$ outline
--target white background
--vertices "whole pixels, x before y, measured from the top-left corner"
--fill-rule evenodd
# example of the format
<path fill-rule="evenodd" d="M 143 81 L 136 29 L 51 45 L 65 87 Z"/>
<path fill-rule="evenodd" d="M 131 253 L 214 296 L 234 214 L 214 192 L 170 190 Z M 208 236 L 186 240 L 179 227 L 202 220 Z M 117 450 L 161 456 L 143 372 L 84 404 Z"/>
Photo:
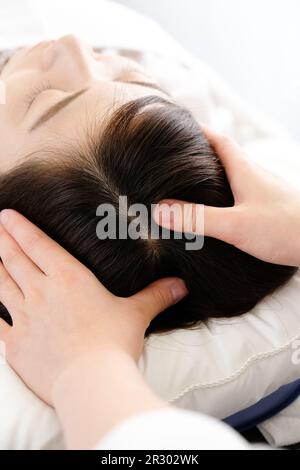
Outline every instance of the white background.
<path fill-rule="evenodd" d="M 257 107 L 285 126 L 300 140 L 300 0 L 114 0 L 120 3 L 134 8 L 153 17 L 191 51 L 214 67 L 240 94 Z"/>

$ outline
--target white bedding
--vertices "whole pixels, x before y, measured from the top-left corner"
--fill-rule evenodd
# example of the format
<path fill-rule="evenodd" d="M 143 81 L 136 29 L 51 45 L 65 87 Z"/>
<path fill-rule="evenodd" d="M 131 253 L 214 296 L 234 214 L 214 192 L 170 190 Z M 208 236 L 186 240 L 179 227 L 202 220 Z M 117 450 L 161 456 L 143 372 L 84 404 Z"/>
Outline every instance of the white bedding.
<path fill-rule="evenodd" d="M 103 0 L 66 1 L 52 0 L 15 0 L 0 3 L 0 48 L 13 47 L 37 41 L 47 37 L 55 37 L 72 32 L 81 36 L 93 46 L 142 50 L 146 53 L 145 64 L 157 79 L 177 97 L 178 101 L 192 108 L 198 119 L 232 135 L 248 150 L 252 157 L 299 186 L 300 174 L 299 148 L 280 127 L 263 117 L 247 105 L 206 65 L 196 60 L 152 21 L 111 2 Z M 291 367 L 288 359 L 293 340 L 300 336 L 300 325 L 298 313 L 300 302 L 299 275 L 289 285 L 270 298 L 255 311 L 232 321 L 213 321 L 210 325 L 195 332 L 177 331 L 168 335 L 154 337 L 148 341 L 140 366 L 147 379 L 160 395 L 181 407 L 201 410 L 222 418 L 254 403 L 286 382 L 300 376 L 299 370 Z M 50 449 L 64 447 L 58 422 L 53 410 L 42 403 L 30 392 L 7 365 L 0 365 L 0 449 Z M 300 422 L 298 416 L 296 428 L 289 426 L 284 435 L 285 444 L 300 439 Z M 280 442 L 278 435 L 281 427 L 276 425 L 276 443 Z"/>

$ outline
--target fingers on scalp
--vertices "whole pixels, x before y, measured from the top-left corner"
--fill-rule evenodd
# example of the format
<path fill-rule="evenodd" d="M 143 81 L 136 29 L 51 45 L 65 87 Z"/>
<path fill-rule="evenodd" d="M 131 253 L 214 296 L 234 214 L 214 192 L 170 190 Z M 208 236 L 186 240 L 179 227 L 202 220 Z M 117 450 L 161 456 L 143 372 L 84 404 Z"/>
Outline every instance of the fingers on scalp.
<path fill-rule="evenodd" d="M 203 206 L 193 203 L 191 205 L 191 232 L 197 234 L 204 234 L 200 232 L 202 231 L 201 230 L 203 218 L 202 209 Z"/>
<path fill-rule="evenodd" d="M 240 157 L 242 151 L 240 147 L 230 136 L 223 134 L 218 134 L 214 139 L 212 143 L 214 148 L 216 152 L 220 157 L 221 158 L 226 158 L 230 159 L 238 157 Z"/>
<path fill-rule="evenodd" d="M 147 318 L 154 318 L 155 316 L 183 298 L 188 293 L 185 284 L 181 279 L 175 278 L 165 278 L 153 282 L 142 291 L 132 297 L 132 298 L 138 305 Z"/>
<path fill-rule="evenodd" d="M 161 286 L 156 286 L 153 290 L 153 295 L 155 306 L 155 311 L 153 311 L 153 314 L 155 314 L 165 310 L 168 307 L 173 304 L 173 298 L 171 292 L 169 288 L 165 289 Z"/>
<path fill-rule="evenodd" d="M 11 243 L 12 241 L 10 236 L 3 226 L 2 227 L 0 223 L 0 257 L 3 263 L 10 262 L 16 255 L 15 242 Z"/>
<path fill-rule="evenodd" d="M 0 225 L 0 254 L 3 265 L 8 274 L 11 278 L 24 294 L 27 290 L 35 281 L 35 280 L 41 276 L 41 272 L 36 265 L 25 253 L 13 237 Z"/>
<path fill-rule="evenodd" d="M 28 254 L 30 254 L 31 249 L 35 246 L 41 242 L 43 233 L 33 224 L 23 216 L 15 211 L 10 209 L 2 211 L 0 220 L 2 221 L 4 215 L 4 227 L 14 238 L 24 250 Z"/>
<path fill-rule="evenodd" d="M 0 221 L 4 212 L 4 226 L 29 258 L 39 267 L 42 272 L 46 273 L 50 270 L 54 270 L 55 264 L 61 259 L 61 255 L 66 252 L 55 241 L 51 239 L 30 221 L 16 211 L 10 209 L 8 210 L 2 211 Z M 55 259 L 58 255 L 59 260 Z"/>
<path fill-rule="evenodd" d="M 226 134 L 216 132 L 206 126 L 203 126 L 203 130 L 209 142 L 220 157 L 220 158 L 224 157 L 225 159 L 227 155 L 232 157 L 232 155 L 235 157 L 240 156 L 244 153 L 241 148 L 237 142 L 233 138 Z"/>
<path fill-rule="evenodd" d="M 4 264 L 9 263 L 14 260 L 20 250 L 17 244 L 10 236 L 3 227 L 2 228 L 0 224 L 0 241 L 1 239 L 0 248 L 0 256 Z"/>
<path fill-rule="evenodd" d="M 230 183 L 232 182 L 232 178 L 236 175 L 247 175 L 252 165 L 251 161 L 245 153 L 238 143 L 237 143 L 229 136 L 224 134 L 220 134 L 210 130 L 206 131 L 205 132 L 210 144 L 211 144 L 223 165 Z"/>
<path fill-rule="evenodd" d="M 12 316 L 19 309 L 20 305 L 24 298 L 22 292 L 6 270 L 1 261 L 0 263 L 0 301 L 7 309 Z"/>

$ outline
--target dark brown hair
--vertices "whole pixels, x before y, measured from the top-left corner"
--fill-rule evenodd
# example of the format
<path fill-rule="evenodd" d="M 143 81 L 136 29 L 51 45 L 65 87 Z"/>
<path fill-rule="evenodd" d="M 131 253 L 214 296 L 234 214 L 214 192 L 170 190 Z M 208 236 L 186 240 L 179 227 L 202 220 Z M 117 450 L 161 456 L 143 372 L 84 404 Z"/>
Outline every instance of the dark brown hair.
<path fill-rule="evenodd" d="M 95 215 L 98 204 L 109 203 L 118 209 L 118 197 L 125 194 L 128 198 L 128 204 L 141 203 L 148 207 L 164 198 L 176 198 L 220 207 L 233 205 L 233 197 L 222 166 L 191 114 L 183 108 L 157 97 L 149 97 L 136 100 L 124 105 L 113 114 L 103 132 L 97 136 L 93 131 L 85 153 L 75 149 L 68 155 L 54 151 L 50 157 L 41 152 L 0 178 L 0 209 L 13 208 L 21 212 L 93 271 L 102 283 L 114 293 L 120 296 L 128 296 L 138 291 L 155 279 L 171 275 L 179 276 L 185 280 L 190 293 L 188 297 L 177 305 L 160 314 L 150 325 L 147 333 L 195 325 L 211 317 L 229 317 L 239 315 L 251 309 L 259 301 L 291 277 L 296 269 L 263 262 L 227 244 L 212 238 L 206 238 L 202 249 L 198 251 L 186 251 L 185 246 L 186 239 L 153 240 L 137 239 L 98 240 L 95 229 L 100 218 Z M 125 217 L 120 212 L 117 217 Z"/>

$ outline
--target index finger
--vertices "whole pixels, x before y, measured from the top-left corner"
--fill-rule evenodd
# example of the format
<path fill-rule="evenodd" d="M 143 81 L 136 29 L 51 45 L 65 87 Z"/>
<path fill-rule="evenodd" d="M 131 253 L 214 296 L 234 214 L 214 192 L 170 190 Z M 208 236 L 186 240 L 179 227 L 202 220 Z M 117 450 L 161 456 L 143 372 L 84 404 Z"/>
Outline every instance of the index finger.
<path fill-rule="evenodd" d="M 17 211 L 10 209 L 6 209 L 0 212 L 0 222 L 8 233 L 13 237 L 24 252 L 45 274 L 50 274 L 55 272 L 61 266 L 71 262 L 75 262 L 80 264 L 78 260 L 71 255 L 57 243 L 49 237 L 41 230 Z"/>

